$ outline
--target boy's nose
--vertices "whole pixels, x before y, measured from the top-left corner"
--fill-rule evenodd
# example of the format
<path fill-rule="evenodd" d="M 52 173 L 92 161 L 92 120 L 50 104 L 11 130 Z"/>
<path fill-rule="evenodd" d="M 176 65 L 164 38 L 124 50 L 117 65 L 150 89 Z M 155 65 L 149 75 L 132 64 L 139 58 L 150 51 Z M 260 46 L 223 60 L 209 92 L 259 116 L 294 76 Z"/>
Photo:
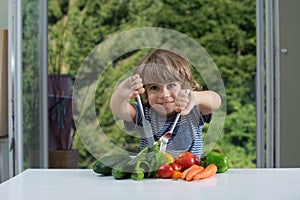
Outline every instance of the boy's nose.
<path fill-rule="evenodd" d="M 162 98 L 170 96 L 170 92 L 168 88 L 167 87 L 163 87 L 161 90 L 160 95 L 160 97 L 164 97 Z"/>

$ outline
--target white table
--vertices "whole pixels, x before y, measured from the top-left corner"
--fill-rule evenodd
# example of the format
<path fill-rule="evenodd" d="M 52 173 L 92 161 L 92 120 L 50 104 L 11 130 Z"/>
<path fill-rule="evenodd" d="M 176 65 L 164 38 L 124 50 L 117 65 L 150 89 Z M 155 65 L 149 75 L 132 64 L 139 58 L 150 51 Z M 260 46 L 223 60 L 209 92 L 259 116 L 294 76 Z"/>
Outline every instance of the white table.
<path fill-rule="evenodd" d="M 96 174 L 90 169 L 29 169 L 0 185 L 0 199 L 3 200 L 89 200 L 110 200 L 115 199 L 122 200 L 127 199 L 132 200 L 141 199 L 143 200 L 148 199 L 155 200 L 159 199 L 170 200 L 184 199 L 188 200 L 193 199 L 215 200 L 219 199 L 240 200 L 251 200 L 258 199 L 263 200 L 268 199 L 273 200 L 277 199 L 284 200 L 300 200 L 300 168 L 295 169 L 231 169 L 227 172 L 222 174 L 216 174 L 215 176 L 202 180 L 189 182 L 181 180 L 161 179 L 145 179 L 141 181 L 127 180 L 116 180 L 112 177 L 103 177 Z"/>

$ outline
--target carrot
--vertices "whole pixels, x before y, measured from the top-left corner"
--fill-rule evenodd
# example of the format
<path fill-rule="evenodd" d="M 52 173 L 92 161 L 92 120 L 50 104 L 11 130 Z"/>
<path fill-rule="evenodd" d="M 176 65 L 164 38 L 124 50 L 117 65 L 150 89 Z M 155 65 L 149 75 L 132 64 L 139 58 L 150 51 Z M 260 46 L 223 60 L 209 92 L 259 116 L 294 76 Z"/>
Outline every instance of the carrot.
<path fill-rule="evenodd" d="M 212 176 L 215 174 L 216 174 L 217 170 L 217 166 L 214 164 L 209 164 L 206 168 L 197 174 L 193 177 L 193 180 L 198 180 Z"/>
<path fill-rule="evenodd" d="M 181 177 L 179 178 L 184 179 L 185 179 L 188 173 L 194 169 L 196 169 L 200 166 L 195 164 L 186 169 L 181 173 Z"/>
<path fill-rule="evenodd" d="M 187 181 L 191 181 L 195 175 L 199 173 L 203 170 L 205 169 L 201 166 L 198 166 L 198 167 L 194 169 L 187 174 L 186 179 Z"/>

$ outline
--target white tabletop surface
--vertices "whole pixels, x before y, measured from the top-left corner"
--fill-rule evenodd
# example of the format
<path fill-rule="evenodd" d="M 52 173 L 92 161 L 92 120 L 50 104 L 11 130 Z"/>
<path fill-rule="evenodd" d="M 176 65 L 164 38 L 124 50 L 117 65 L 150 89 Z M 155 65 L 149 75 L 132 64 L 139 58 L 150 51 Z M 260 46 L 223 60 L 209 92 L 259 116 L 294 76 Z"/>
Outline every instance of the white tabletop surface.
<path fill-rule="evenodd" d="M 115 199 L 121 200 L 128 199 L 132 200 L 139 199 L 143 200 L 148 199 L 154 200 L 158 199 L 169 200 L 184 199 L 188 200 L 195 199 L 214 200 L 218 199 L 227 200 L 225 199 L 233 200 L 237 199 L 242 200 L 252 200 L 256 199 L 265 200 L 273 200 L 277 199 L 284 200 L 300 200 L 300 168 L 292 169 L 231 169 L 225 173 L 216 175 L 212 177 L 202 180 L 188 182 L 183 180 L 161 179 L 145 179 L 141 181 L 127 180 L 115 180 L 112 176 L 105 177 L 97 175 L 90 169 L 29 169 L 1 184 L 0 185 L 0 200 L 53 200 L 99 200 L 106 199 L 110 200 Z"/>

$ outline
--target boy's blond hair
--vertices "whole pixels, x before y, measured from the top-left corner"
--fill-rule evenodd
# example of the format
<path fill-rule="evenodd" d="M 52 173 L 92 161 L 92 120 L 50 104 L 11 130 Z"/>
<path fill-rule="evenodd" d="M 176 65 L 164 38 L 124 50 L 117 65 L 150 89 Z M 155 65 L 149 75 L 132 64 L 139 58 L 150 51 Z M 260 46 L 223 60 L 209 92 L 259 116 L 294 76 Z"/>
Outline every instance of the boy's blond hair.
<path fill-rule="evenodd" d="M 190 64 L 185 58 L 178 54 L 174 52 L 167 50 L 157 49 L 152 52 L 143 58 L 137 65 L 135 69 L 134 74 L 139 74 L 143 81 L 145 85 L 151 83 L 159 83 L 163 84 L 173 82 L 180 82 L 182 89 L 201 90 L 201 86 L 197 83 L 191 72 Z M 144 102 L 146 102 L 146 96 L 142 95 Z"/>

